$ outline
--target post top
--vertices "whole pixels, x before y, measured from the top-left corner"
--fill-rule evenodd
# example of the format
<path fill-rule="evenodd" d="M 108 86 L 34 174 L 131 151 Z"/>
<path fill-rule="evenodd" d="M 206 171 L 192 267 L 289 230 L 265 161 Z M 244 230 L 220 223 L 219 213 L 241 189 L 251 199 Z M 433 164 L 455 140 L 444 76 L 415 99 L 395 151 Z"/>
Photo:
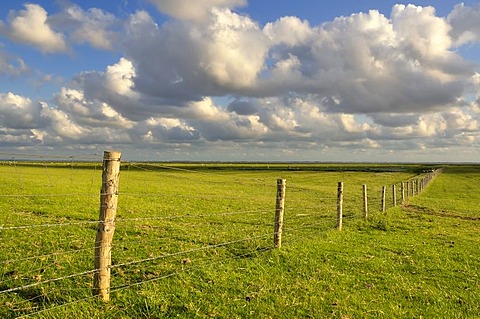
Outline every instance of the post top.
<path fill-rule="evenodd" d="M 121 152 L 112 150 L 108 151 L 104 151 L 104 154 L 103 159 L 106 160 L 119 160 L 121 157 Z"/>

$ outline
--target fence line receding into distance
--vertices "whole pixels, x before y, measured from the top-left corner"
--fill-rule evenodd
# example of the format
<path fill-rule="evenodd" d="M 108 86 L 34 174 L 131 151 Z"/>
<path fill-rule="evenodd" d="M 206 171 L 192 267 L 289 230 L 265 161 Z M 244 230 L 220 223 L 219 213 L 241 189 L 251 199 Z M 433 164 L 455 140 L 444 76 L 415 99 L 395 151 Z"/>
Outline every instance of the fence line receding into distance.
<path fill-rule="evenodd" d="M 0 297 L 10 295 L 16 299 L 19 307 L 15 308 L 19 314 L 28 314 L 28 310 L 21 308 L 22 302 L 28 302 L 28 299 L 20 301 L 18 292 L 27 291 L 31 299 L 48 299 L 48 287 L 57 282 L 71 280 L 78 277 L 92 280 L 93 292 L 93 296 L 86 296 L 78 301 L 96 298 L 106 301 L 110 300 L 110 292 L 174 276 L 178 271 L 167 273 L 160 273 L 156 276 L 110 288 L 111 272 L 126 267 L 165 259 L 201 251 L 224 248 L 237 244 L 267 238 L 272 234 L 268 232 L 262 232 L 249 236 L 227 239 L 178 251 L 152 255 L 148 257 L 112 263 L 112 254 L 133 248 L 115 242 L 113 237 L 116 223 L 150 222 L 152 228 L 158 222 L 171 222 L 178 220 L 183 222 L 187 219 L 201 219 L 206 217 L 223 218 L 245 214 L 259 215 L 269 213 L 270 208 L 250 210 L 227 211 L 215 214 L 186 214 L 156 217 L 134 217 L 116 216 L 118 203 L 125 196 L 161 197 L 162 193 L 122 193 L 119 186 L 120 152 L 105 152 L 103 160 L 102 179 L 102 188 L 100 192 L 100 211 L 98 221 L 89 220 L 71 221 L 67 218 L 56 222 L 16 225 L 0 224 L 0 233 L 27 230 L 42 229 L 47 231 L 69 227 L 85 227 L 85 232 L 90 233 L 96 223 L 96 237 L 89 248 L 82 242 L 71 249 L 67 248 L 48 254 L 41 254 L 16 258 L 0 259 L 0 265 L 4 270 L 0 279 Z M 284 206 L 287 190 L 286 179 L 278 179 L 275 201 L 275 217 L 270 221 L 263 224 L 273 224 L 273 247 L 282 248 L 282 233 L 289 234 L 301 229 L 315 228 L 326 224 L 321 219 L 329 215 L 334 222 L 336 214 L 327 212 L 317 212 L 315 206 L 291 208 Z M 386 211 L 386 206 L 397 206 L 397 190 L 401 189 L 401 204 L 405 203 L 409 197 L 419 195 L 441 170 L 435 170 L 401 183 L 399 188 L 395 184 L 390 188 L 382 187 L 380 211 Z M 73 260 L 77 252 L 94 250 L 96 254 L 90 257 L 93 268 L 45 279 L 41 275 L 50 271 L 54 274 L 56 270 L 43 265 L 43 260 L 50 259 L 54 260 L 60 255 L 70 255 Z M 0 194 L 0 198 L 33 198 L 31 200 L 55 198 L 69 198 L 69 193 L 61 194 L 36 193 L 24 194 L 28 175 L 21 176 L 19 172 L 19 161 L 13 160 L 11 164 L 19 177 L 20 194 Z M 344 183 L 339 181 L 337 189 L 337 229 L 342 230 L 344 215 Z M 31 273 L 23 278 L 19 278 L 15 271 L 6 271 L 11 264 L 29 261 L 35 261 L 32 265 Z M 23 156 L 30 161 L 40 161 L 48 181 L 47 187 L 54 187 L 46 157 L 39 156 Z M 374 212 L 375 203 L 368 202 L 367 186 L 365 183 L 362 187 L 363 193 L 363 218 L 368 219 L 368 208 Z M 306 218 L 306 222 L 290 226 L 288 217 L 284 225 L 285 208 L 288 216 L 294 216 L 299 220 L 305 217 L 319 218 L 316 223 Z M 81 159 L 80 157 L 68 157 L 72 161 L 63 164 L 71 169 L 70 182 L 74 182 L 74 169 Z M 92 292 L 91 286 L 86 283 L 85 287 L 57 287 L 56 290 L 83 290 Z M 81 193 L 72 192 L 71 195 L 92 197 L 99 195 L 87 192 Z M 391 199 L 393 205 L 387 205 L 386 189 L 392 189 Z M 292 191 L 301 192 L 306 191 L 297 186 L 291 186 Z M 37 287 L 46 287 L 39 290 L 38 295 L 31 296 Z M 93 155 L 83 156 L 88 160 L 99 159 Z M 32 313 L 49 310 L 31 308 Z M 245 255 L 256 253 L 255 248 L 251 248 Z M 67 244 L 70 240 L 65 236 L 65 240 L 58 242 Z M 184 169 L 177 169 L 181 171 L 195 173 L 195 171 Z M 178 170 L 165 166 L 158 166 L 163 169 Z M 137 169 L 142 169 L 140 165 L 130 164 Z M 64 305 L 72 304 L 74 301 L 64 301 Z M 192 194 L 190 198 L 203 198 Z M 26 284 L 15 285 L 19 281 Z M 232 196 L 232 198 L 241 198 L 241 196 Z M 119 164 L 117 168 L 110 166 Z M 202 176 L 210 173 L 202 172 Z M 261 252 L 269 249 L 264 247 Z M 22 156 L 15 153 L 17 158 Z M 251 183 L 258 183 L 254 179 Z M 294 196 L 293 192 L 287 196 Z M 55 305 L 55 309 L 62 305 Z"/>

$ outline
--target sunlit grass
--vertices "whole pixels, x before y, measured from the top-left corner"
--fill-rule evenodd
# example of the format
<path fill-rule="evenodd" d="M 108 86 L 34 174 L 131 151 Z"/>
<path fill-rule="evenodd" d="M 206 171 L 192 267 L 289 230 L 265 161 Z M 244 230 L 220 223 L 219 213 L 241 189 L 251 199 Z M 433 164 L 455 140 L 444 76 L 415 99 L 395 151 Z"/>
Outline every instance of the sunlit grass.
<path fill-rule="evenodd" d="M 174 166 L 183 170 L 166 169 L 159 164 L 123 165 L 120 180 L 120 194 L 117 225 L 114 239 L 111 302 L 104 304 L 91 297 L 93 275 L 89 274 L 48 283 L 0 295 L 0 318 L 11 318 L 44 310 L 34 316 L 41 318 L 91 318 L 103 315 L 112 318 L 213 317 L 228 318 L 476 318 L 480 316 L 478 301 L 480 285 L 477 273 L 480 265 L 477 248 L 480 243 L 477 208 L 480 200 L 473 195 L 466 204 L 461 198 L 467 193 L 474 194 L 479 187 L 480 171 L 477 167 L 452 167 L 439 177 L 419 196 L 409 199 L 406 207 L 390 208 L 386 214 L 380 212 L 381 187 L 407 180 L 423 171 L 421 166 L 383 166 L 354 165 L 260 164 L 224 165 L 183 163 Z M 74 167 L 59 164 L 46 166 L 0 165 L 0 194 L 17 196 L 0 197 L 0 227 L 8 228 L 0 231 L 0 291 L 87 271 L 93 269 L 93 248 L 98 212 L 101 169 L 93 164 Z M 282 250 L 272 249 L 276 178 L 287 178 L 285 225 Z M 345 182 L 345 219 L 342 233 L 335 230 L 337 181 Z M 369 186 L 369 221 L 362 219 L 362 183 Z M 49 227 L 8 229 L 14 226 L 53 224 Z"/>

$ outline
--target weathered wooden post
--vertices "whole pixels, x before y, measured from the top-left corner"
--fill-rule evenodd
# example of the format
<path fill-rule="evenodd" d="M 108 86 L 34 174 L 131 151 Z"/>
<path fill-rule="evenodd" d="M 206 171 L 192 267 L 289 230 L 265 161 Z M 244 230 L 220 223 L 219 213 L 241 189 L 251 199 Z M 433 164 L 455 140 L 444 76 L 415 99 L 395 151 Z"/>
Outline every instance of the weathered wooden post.
<path fill-rule="evenodd" d="M 286 179 L 277 179 L 276 207 L 275 213 L 274 236 L 274 247 L 281 248 L 281 241 L 283 229 L 284 205 L 285 201 L 286 183 Z"/>
<path fill-rule="evenodd" d="M 382 188 L 382 197 L 381 202 L 382 208 L 382 212 L 385 212 L 386 210 L 386 188 L 384 185 Z"/>
<path fill-rule="evenodd" d="M 342 230 L 343 216 L 343 182 L 338 182 L 337 197 L 337 228 L 340 232 Z"/>
<path fill-rule="evenodd" d="M 394 183 L 392 186 L 392 197 L 393 205 L 395 208 L 397 200 L 396 197 L 396 186 Z"/>
<path fill-rule="evenodd" d="M 363 208 L 364 218 L 367 219 L 368 215 L 368 200 L 367 189 L 367 185 L 365 184 L 363 184 Z"/>
<path fill-rule="evenodd" d="M 401 199 L 402 205 L 405 201 L 405 188 L 404 184 L 406 183 L 402 182 L 401 185 Z"/>
<path fill-rule="evenodd" d="M 116 151 L 105 151 L 103 159 L 102 188 L 101 186 L 99 220 L 95 242 L 95 264 L 94 285 L 93 294 L 99 296 L 101 300 L 107 302 L 110 298 L 110 272 L 111 262 L 112 242 L 115 229 L 115 222 L 118 199 L 118 193 L 121 153 Z"/>

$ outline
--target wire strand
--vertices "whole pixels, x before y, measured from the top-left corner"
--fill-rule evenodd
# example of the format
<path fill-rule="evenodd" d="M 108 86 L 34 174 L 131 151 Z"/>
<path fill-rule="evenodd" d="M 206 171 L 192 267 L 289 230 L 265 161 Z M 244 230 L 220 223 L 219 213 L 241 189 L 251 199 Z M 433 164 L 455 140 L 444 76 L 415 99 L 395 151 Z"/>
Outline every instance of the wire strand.
<path fill-rule="evenodd" d="M 83 272 L 65 276 L 47 280 L 19 287 L 12 288 L 0 291 L 0 294 L 3 294 L 13 292 L 30 288 L 48 283 L 54 282 L 62 280 L 80 276 L 99 272 L 99 269 L 94 269 L 96 270 L 91 270 Z"/>
<path fill-rule="evenodd" d="M 127 262 L 113 265 L 109 268 L 116 268 L 145 262 L 150 261 L 176 256 L 183 255 L 189 253 L 201 251 L 216 248 L 225 246 L 236 243 L 243 242 L 264 237 L 271 236 L 271 233 L 267 234 L 241 239 L 231 241 L 222 243 L 209 245 L 202 247 L 174 253 L 153 257 L 142 259 L 140 260 Z"/>

